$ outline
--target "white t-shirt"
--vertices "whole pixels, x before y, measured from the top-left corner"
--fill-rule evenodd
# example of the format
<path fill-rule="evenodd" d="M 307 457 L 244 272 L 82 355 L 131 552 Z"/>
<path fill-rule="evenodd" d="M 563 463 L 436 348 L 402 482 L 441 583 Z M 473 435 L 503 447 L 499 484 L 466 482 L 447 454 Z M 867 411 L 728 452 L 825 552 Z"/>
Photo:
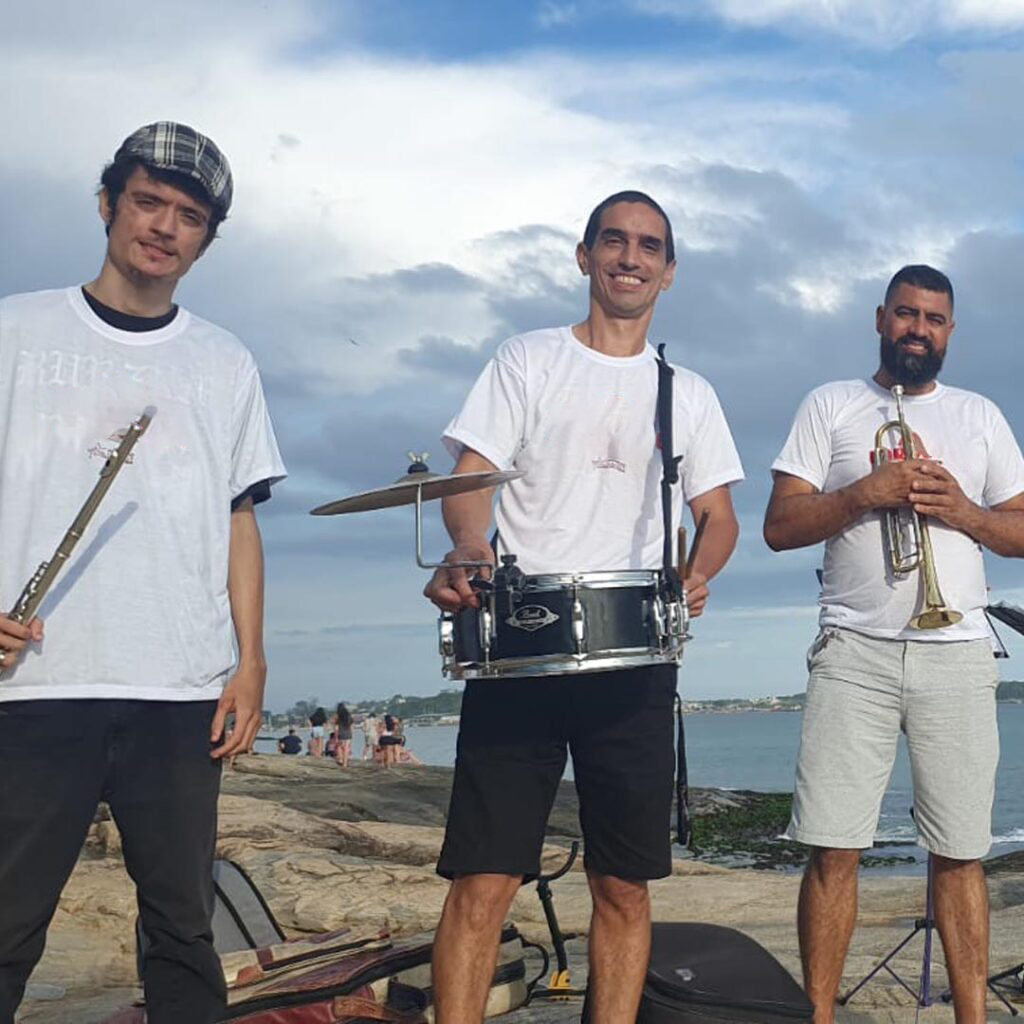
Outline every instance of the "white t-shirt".
<path fill-rule="evenodd" d="M 928 519 L 938 581 L 946 606 L 964 613 L 958 625 L 935 630 L 908 629 L 908 622 L 922 607 L 923 584 L 920 571 L 895 579 L 889 569 L 883 538 L 882 513 L 876 510 L 866 514 L 826 542 L 820 620 L 822 626 L 840 626 L 876 637 L 939 642 L 991 637 L 983 612 L 987 601 L 982 549 L 969 536 L 934 519 Z M 998 406 L 977 394 L 938 383 L 930 393 L 904 397 L 904 415 L 909 428 L 919 436 L 929 456 L 942 461 L 970 500 L 990 508 L 1024 491 L 1024 458 Z M 824 493 L 850 485 L 870 472 L 876 431 L 883 423 L 897 418 L 891 393 L 868 379 L 831 382 L 812 391 L 801 404 L 787 441 L 771 468 L 804 479 Z"/>
<path fill-rule="evenodd" d="M 49 559 L 96 482 L 105 458 L 118 444 L 118 435 L 150 404 L 158 409 L 39 610 L 45 624 L 45 640 L 0 676 L 0 699 L 107 698 L 193 700 L 217 698 L 234 661 L 227 579 L 231 500 L 257 481 L 281 479 L 284 473 L 253 357 L 233 335 L 180 309 L 169 326 L 136 334 L 109 326 L 91 310 L 77 287 L 8 297 L 0 303 L 0 607 L 9 610 L 41 561 Z"/>
<path fill-rule="evenodd" d="M 661 458 L 655 431 L 657 387 L 656 354 L 650 345 L 633 357 L 615 357 L 596 352 L 578 341 L 568 327 L 536 331 L 506 340 L 486 367 L 443 437 L 448 450 L 457 458 L 465 447 L 476 451 L 499 468 L 526 470 L 526 476 L 500 487 L 497 517 L 501 549 L 515 554 L 526 574 L 657 568 L 662 565 Z M 673 366 L 673 445 L 680 462 L 681 489 L 673 488 L 673 522 L 680 520 L 683 500 L 743 479 L 742 467 L 715 392 L 705 379 L 683 368 Z"/>

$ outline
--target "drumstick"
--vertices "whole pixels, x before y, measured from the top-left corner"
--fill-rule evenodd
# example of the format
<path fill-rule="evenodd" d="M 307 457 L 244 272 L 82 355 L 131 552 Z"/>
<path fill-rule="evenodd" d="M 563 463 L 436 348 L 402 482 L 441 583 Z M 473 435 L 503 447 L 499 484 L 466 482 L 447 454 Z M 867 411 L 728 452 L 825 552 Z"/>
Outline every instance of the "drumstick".
<path fill-rule="evenodd" d="M 686 562 L 687 542 L 687 531 L 685 527 L 680 526 L 677 531 L 677 571 L 682 579 Z"/>
<path fill-rule="evenodd" d="M 683 576 L 684 580 L 691 575 L 700 544 L 709 516 L 709 511 L 704 509 L 696 528 L 692 546 L 685 564 L 685 570 Z"/>

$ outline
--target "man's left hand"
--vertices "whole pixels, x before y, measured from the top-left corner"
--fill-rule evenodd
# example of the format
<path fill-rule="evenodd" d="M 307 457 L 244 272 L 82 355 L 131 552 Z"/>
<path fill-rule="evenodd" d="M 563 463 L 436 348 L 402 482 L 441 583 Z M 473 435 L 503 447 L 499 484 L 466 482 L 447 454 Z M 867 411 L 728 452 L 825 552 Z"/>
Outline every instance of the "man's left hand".
<path fill-rule="evenodd" d="M 936 518 L 950 526 L 971 535 L 980 508 L 966 496 L 955 478 L 945 467 L 938 462 L 922 460 L 921 470 L 911 487 L 911 504 L 917 514 Z"/>
<path fill-rule="evenodd" d="M 219 701 L 211 725 L 210 743 L 224 742 L 210 752 L 213 758 L 229 757 L 238 753 L 250 751 L 261 726 L 263 718 L 263 700 L 267 668 L 259 666 L 240 666 L 227 684 Z M 226 716 L 233 711 L 235 715 L 235 724 L 230 737 L 224 739 Z"/>
<path fill-rule="evenodd" d="M 691 619 L 700 616 L 703 611 L 709 595 L 706 576 L 699 572 L 693 571 L 684 581 L 687 603 L 688 614 Z"/>

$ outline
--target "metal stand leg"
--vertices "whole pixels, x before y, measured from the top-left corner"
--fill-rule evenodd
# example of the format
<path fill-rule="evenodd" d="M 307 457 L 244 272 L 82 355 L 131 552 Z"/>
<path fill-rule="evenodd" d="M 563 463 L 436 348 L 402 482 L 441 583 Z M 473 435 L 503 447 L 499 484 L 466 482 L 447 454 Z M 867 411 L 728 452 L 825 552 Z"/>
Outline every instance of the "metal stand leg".
<path fill-rule="evenodd" d="M 933 900 L 933 861 L 929 853 L 928 862 L 925 917 L 915 919 L 913 930 L 895 947 L 863 978 L 851 989 L 837 999 L 840 1005 L 844 1005 L 865 985 L 881 971 L 885 971 L 913 997 L 919 1007 L 927 1007 L 933 1003 L 930 990 L 933 932 L 935 928 Z M 920 931 L 924 931 L 924 948 L 919 986 L 916 992 L 889 964 L 915 937 Z"/>
<path fill-rule="evenodd" d="M 1004 988 L 1011 991 L 1024 992 L 1024 976 L 1019 977 L 1024 971 L 1024 962 L 1017 966 L 990 976 L 987 980 L 987 988 L 1004 1006 L 1011 1015 L 1015 1017 L 1019 1015 L 1017 1008 L 1011 1004 L 1002 991 Z M 941 995 L 942 1001 L 948 1003 L 952 1000 L 952 992 L 948 990 Z M 1016 984 L 1010 984 L 1010 979 L 1014 979 Z"/>
<path fill-rule="evenodd" d="M 565 944 L 565 940 L 576 937 L 573 933 L 567 934 L 561 931 L 555 911 L 550 883 L 568 872 L 577 857 L 579 846 L 578 841 L 573 841 L 567 861 L 553 874 L 539 876 L 537 880 L 537 890 L 548 926 L 555 955 L 556 965 L 546 988 L 532 991 L 529 999 L 545 999 L 560 1000 L 585 995 L 585 991 L 572 987 Z"/>
<path fill-rule="evenodd" d="M 988 988 L 996 995 L 1013 1016 L 1017 1016 L 1019 1012 L 1008 1000 L 1001 990 L 1003 988 L 1020 993 L 1024 993 L 1024 961 L 1014 967 L 990 976 L 987 981 Z"/>

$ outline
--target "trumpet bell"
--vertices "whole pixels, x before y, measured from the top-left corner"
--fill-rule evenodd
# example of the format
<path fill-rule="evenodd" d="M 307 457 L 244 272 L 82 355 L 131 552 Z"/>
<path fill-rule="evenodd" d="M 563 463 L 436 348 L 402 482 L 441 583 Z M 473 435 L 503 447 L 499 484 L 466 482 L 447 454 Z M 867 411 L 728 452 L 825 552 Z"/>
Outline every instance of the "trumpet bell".
<path fill-rule="evenodd" d="M 939 607 L 929 607 L 911 619 L 909 624 L 911 628 L 923 630 L 937 629 L 954 625 L 960 622 L 964 616 L 960 612 L 941 606 Z"/>

